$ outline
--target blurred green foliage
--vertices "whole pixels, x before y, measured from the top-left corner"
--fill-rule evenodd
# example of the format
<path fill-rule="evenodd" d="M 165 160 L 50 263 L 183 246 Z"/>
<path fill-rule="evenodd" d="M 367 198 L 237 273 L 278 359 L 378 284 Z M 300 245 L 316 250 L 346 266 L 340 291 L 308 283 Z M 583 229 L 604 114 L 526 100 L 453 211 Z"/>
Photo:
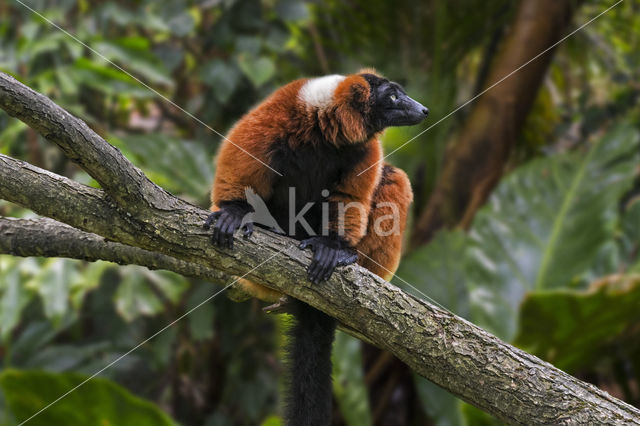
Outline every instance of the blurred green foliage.
<path fill-rule="evenodd" d="M 35 425 L 74 424 L 116 425 L 125 424 L 145 426 L 157 425 L 170 426 L 175 424 L 169 417 L 153 404 L 137 397 L 111 381 L 95 378 L 83 385 L 81 392 L 70 392 L 63 404 L 55 404 L 32 419 L 30 423 Z M 0 385 L 4 392 L 8 406 L 18 422 L 25 421 L 52 401 L 82 383 L 85 377 L 74 374 L 60 374 L 32 371 L 4 370 L 0 376 Z"/>
<path fill-rule="evenodd" d="M 367 65 L 404 84 L 408 93 L 431 108 L 433 120 L 412 128 L 391 129 L 383 136 L 386 150 L 394 149 L 476 94 L 517 3 L 504 1 L 387 1 L 203 0 L 136 1 L 34 0 L 25 3 L 78 39 L 68 36 L 14 1 L 0 3 L 0 68 L 74 113 L 121 150 L 154 181 L 176 195 L 207 208 L 215 150 L 221 138 L 206 125 L 224 134 L 234 121 L 275 88 L 297 77 L 338 72 L 349 73 Z M 441 231 L 432 242 L 405 256 L 394 283 L 421 297 L 429 297 L 461 316 L 636 405 L 640 403 L 637 313 L 640 230 L 638 163 L 640 9 L 632 2 L 626 2 L 561 45 L 508 166 L 507 174 L 468 231 Z M 0 425 L 14 425 L 219 291 L 209 284 L 138 267 L 55 259 L 0 257 Z M 256 301 L 235 304 L 221 296 L 201 307 L 105 371 L 102 379 L 92 381 L 36 419 L 43 424 L 137 424 L 280 425 L 278 398 L 283 320 L 265 317 Z M 339 333 L 334 349 L 334 394 L 337 404 L 336 424 L 363 425 L 374 424 L 359 341 Z M 416 205 L 427 197 L 441 168 L 445 149 L 469 111 L 466 107 L 390 157 L 408 172 L 416 186 Z M 0 151 L 96 187 L 97 183 L 67 160 L 57 149 L 21 123 L 0 112 Z M 438 425 L 495 424 L 494 420 L 419 377 L 413 379 L 422 410 Z M 603 0 L 586 1 L 575 18 L 581 24 L 611 4 Z M 32 216 L 30 212 L 0 200 L 0 216 Z"/>

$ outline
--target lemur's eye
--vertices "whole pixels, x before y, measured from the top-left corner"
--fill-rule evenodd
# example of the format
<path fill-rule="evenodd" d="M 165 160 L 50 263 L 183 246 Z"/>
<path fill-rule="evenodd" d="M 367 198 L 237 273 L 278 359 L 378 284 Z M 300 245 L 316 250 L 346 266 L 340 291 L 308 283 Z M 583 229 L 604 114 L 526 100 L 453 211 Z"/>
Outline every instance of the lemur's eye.
<path fill-rule="evenodd" d="M 397 96 L 395 94 L 391 94 L 393 95 L 390 95 L 390 99 L 393 101 L 396 101 L 397 100 Z"/>

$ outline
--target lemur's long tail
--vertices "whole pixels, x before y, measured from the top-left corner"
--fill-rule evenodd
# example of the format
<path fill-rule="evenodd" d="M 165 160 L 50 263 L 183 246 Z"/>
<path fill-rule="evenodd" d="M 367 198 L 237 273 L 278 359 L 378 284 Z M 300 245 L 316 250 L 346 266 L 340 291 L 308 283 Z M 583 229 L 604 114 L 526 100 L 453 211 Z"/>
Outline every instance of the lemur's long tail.
<path fill-rule="evenodd" d="M 285 400 L 285 421 L 287 426 L 320 426 L 329 425 L 331 421 L 332 405 L 331 359 L 332 345 L 335 336 L 336 322 L 333 318 L 314 308 L 302 302 L 295 300 L 294 305 L 294 311 L 295 323 L 289 331 L 288 358 Z"/>

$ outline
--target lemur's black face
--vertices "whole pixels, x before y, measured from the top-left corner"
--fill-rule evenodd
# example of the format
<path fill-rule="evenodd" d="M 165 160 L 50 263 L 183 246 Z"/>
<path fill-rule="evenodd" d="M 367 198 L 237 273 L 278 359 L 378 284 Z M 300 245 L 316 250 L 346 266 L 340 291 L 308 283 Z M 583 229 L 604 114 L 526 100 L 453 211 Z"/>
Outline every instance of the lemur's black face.
<path fill-rule="evenodd" d="M 380 131 L 387 127 L 396 126 L 406 126 L 418 124 L 427 117 L 429 110 L 418 102 L 409 97 L 404 91 L 402 87 L 398 84 L 371 74 L 361 74 L 368 82 L 371 88 L 370 103 L 370 112 L 369 123 L 373 132 Z"/>

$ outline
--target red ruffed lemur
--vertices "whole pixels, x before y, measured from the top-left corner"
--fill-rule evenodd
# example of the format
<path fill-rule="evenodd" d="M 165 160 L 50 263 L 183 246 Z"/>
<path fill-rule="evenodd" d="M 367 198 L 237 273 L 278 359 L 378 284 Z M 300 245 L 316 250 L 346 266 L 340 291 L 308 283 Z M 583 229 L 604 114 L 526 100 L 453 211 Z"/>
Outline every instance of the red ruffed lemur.
<path fill-rule="evenodd" d="M 254 211 L 246 196 L 248 190 L 262 199 L 270 214 L 285 233 L 301 242 L 300 247 L 313 250 L 313 258 L 308 270 L 308 279 L 314 283 L 329 279 L 335 267 L 355 262 L 384 278 L 390 278 L 397 268 L 401 253 L 402 236 L 412 195 L 410 183 L 404 172 L 384 162 L 379 136 L 385 127 L 415 125 L 427 117 L 428 109 L 408 96 L 401 86 L 378 75 L 372 70 L 365 70 L 349 76 L 335 75 L 294 81 L 279 89 L 241 119 L 232 129 L 219 151 L 212 194 L 213 212 L 204 225 L 208 230 L 214 222 L 212 239 L 219 247 L 232 248 L 234 232 L 241 228 L 245 237 L 253 233 L 253 222 L 246 222 L 246 216 Z M 334 319 L 304 303 L 295 300 L 293 308 L 295 323 L 290 330 L 284 417 L 287 425 L 324 425 L 330 423 L 332 394 L 331 377 L 331 349 L 336 327 Z M 277 300 L 281 294 L 241 279 L 240 283 L 246 292 L 266 300 Z M 298 220 L 304 210 L 304 221 Z"/>

